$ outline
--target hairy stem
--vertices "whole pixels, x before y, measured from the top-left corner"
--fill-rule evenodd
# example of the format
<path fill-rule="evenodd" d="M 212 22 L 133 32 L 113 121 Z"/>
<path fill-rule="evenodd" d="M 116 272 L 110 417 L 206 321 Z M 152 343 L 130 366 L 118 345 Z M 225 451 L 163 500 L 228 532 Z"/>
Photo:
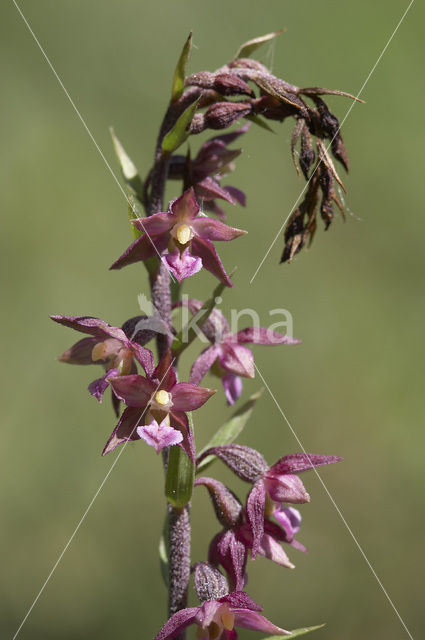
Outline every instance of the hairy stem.
<path fill-rule="evenodd" d="M 168 516 L 167 520 L 169 557 L 168 604 L 169 616 L 187 606 L 187 594 L 190 575 L 190 526 L 189 505 L 179 510 L 168 503 Z M 155 161 L 150 175 L 151 181 L 150 194 L 146 211 L 148 216 L 164 210 L 164 196 L 169 167 L 170 157 L 162 152 L 162 141 L 164 136 L 170 129 L 182 111 L 186 108 L 188 100 L 193 101 L 192 97 L 184 96 L 180 102 L 170 105 L 165 115 L 159 134 L 155 156 Z M 152 303 L 167 326 L 171 329 L 171 304 L 170 273 L 160 260 L 158 270 L 150 280 L 152 299 Z M 158 358 L 162 357 L 170 346 L 170 340 L 168 336 L 158 334 L 157 339 Z M 177 636 L 176 640 L 185 640 L 187 632 L 183 631 Z M 163 462 L 166 471 L 168 457 L 167 453 L 164 449 Z"/>
<path fill-rule="evenodd" d="M 169 583 L 168 606 L 170 616 L 181 609 L 187 607 L 187 587 L 190 575 L 190 536 L 191 532 L 189 515 L 189 506 L 187 505 L 182 509 L 177 509 L 168 504 L 168 538 L 169 560 Z M 185 638 L 184 632 L 178 636 L 178 640 Z"/>

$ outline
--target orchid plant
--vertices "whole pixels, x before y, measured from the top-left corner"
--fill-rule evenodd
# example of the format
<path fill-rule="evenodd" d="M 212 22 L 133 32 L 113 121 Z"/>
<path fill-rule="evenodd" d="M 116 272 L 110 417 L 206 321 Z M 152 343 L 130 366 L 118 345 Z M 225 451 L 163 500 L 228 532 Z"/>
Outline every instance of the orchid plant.
<path fill-rule="evenodd" d="M 165 473 L 166 524 L 160 546 L 160 556 L 168 590 L 168 619 L 154 640 L 184 640 L 188 626 L 196 626 L 198 640 L 236 640 L 238 627 L 259 631 L 271 637 L 300 635 L 319 627 L 288 631 L 272 623 L 259 612 L 263 609 L 245 593 L 249 563 L 259 554 L 284 567 L 294 568 L 286 549 L 306 550 L 295 537 L 301 526 L 301 515 L 295 506 L 310 500 L 299 473 L 339 461 L 339 457 L 301 453 L 285 455 L 270 467 L 258 451 L 234 442 L 248 421 L 259 393 L 248 399 L 200 452 L 195 447 L 193 414 L 217 391 L 200 385 L 208 371 L 221 380 L 227 404 L 234 405 L 243 393 L 242 379 L 255 377 L 254 357 L 248 345 L 296 345 L 299 340 L 262 327 L 248 327 L 233 334 L 223 313 L 215 308 L 217 296 L 234 285 L 217 252 L 216 243 L 234 241 L 246 232 L 226 223 L 226 213 L 217 201 L 245 206 L 245 195 L 237 188 L 222 184 L 242 150 L 230 146 L 253 126 L 270 129 L 267 120 L 295 122 L 290 146 L 297 172 L 308 181 L 304 199 L 288 222 L 285 232 L 282 261 L 290 261 L 315 235 L 318 214 L 328 229 L 334 215 L 334 204 L 344 214 L 338 191 L 344 188 L 324 141 L 336 159 L 348 170 L 348 161 L 337 118 L 329 110 L 321 95 L 333 94 L 356 98 L 343 92 L 321 88 L 300 88 L 274 76 L 263 64 L 249 57 L 259 46 L 278 35 L 279 31 L 244 43 L 230 62 L 214 72 L 185 73 L 192 42 L 191 33 L 179 58 L 173 80 L 171 98 L 159 132 L 153 165 L 144 180 L 112 130 L 112 139 L 128 192 L 129 214 L 134 240 L 110 268 L 119 269 L 140 261 L 146 269 L 154 313 L 132 317 L 119 328 L 95 317 L 54 315 L 52 320 L 85 335 L 58 358 L 64 363 L 101 365 L 104 374 L 89 385 L 89 392 L 101 403 L 105 392 L 109 392 L 118 421 L 103 447 L 103 456 L 127 442 L 152 447 L 160 456 Z M 189 508 L 194 487 L 206 487 L 220 528 L 211 542 L 207 559 L 192 566 L 190 550 L 191 530 Z M 179 357 L 196 337 L 193 327 L 177 331 L 173 314 L 181 307 L 190 309 L 208 344 L 193 362 L 189 382 L 179 381 Z M 182 296 L 180 283 L 205 269 L 220 282 L 209 298 L 203 301 Z M 202 472 L 219 459 L 240 478 L 252 485 L 247 497 L 241 500 L 229 487 Z M 243 119 L 247 122 L 233 131 L 207 139 L 194 157 L 189 147 L 184 155 L 175 152 L 189 140 L 206 130 L 228 129 Z M 180 189 L 164 211 L 164 192 L 168 179 Z M 192 575 L 200 605 L 188 607 L 188 587 Z M 157 356 L 145 345 L 156 339 Z"/>

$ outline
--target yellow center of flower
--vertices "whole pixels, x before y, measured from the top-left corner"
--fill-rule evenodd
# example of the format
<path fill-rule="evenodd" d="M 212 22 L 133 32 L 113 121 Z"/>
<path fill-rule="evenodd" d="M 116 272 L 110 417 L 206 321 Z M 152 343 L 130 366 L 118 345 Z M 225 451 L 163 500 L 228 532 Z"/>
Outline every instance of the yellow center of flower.
<path fill-rule="evenodd" d="M 167 391 L 163 390 L 159 390 L 155 395 L 155 401 L 160 405 L 167 405 L 170 401 L 170 395 Z"/>
<path fill-rule="evenodd" d="M 176 237 L 179 243 L 183 245 L 187 244 L 191 238 L 191 227 L 186 224 L 182 224 L 177 227 L 176 232 Z"/>

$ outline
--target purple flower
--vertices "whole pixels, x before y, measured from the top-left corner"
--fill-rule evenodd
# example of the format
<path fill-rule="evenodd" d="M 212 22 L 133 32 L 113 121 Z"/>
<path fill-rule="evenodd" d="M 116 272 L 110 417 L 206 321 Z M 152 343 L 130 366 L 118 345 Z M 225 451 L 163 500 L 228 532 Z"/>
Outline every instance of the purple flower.
<path fill-rule="evenodd" d="M 211 138 L 202 145 L 196 157 L 191 161 L 182 156 L 176 156 L 172 158 L 172 166 L 170 170 L 171 178 L 184 178 L 188 184 L 192 184 L 197 198 L 204 210 L 209 211 L 216 215 L 222 220 L 226 220 L 226 215 L 222 208 L 215 202 L 219 198 L 234 205 L 239 204 L 245 207 L 246 201 L 245 194 L 237 188 L 230 186 L 224 186 L 220 184 L 221 179 L 234 170 L 234 160 L 241 154 L 241 149 L 228 150 L 228 146 L 241 135 L 248 131 L 250 123 L 233 132 Z"/>
<path fill-rule="evenodd" d="M 245 520 L 231 528 L 223 530 L 214 537 L 210 545 L 208 559 L 210 563 L 216 566 L 222 566 L 228 577 L 230 585 L 235 589 L 243 589 L 247 581 L 246 568 L 249 551 L 253 559 L 258 554 L 281 566 L 292 569 L 295 567 L 282 546 L 282 543 L 288 544 L 300 551 L 306 551 L 305 547 L 293 538 L 289 538 L 283 528 L 268 518 L 264 518 L 263 533 L 253 554 L 254 540 L 250 525 Z"/>
<path fill-rule="evenodd" d="M 310 498 L 301 479 L 296 474 L 320 466 L 334 463 L 340 461 L 341 457 L 302 453 L 291 454 L 283 457 L 270 467 L 259 452 L 246 446 L 232 444 L 209 448 L 198 459 L 198 463 L 208 455 L 214 455 L 218 457 L 243 480 L 254 484 L 247 498 L 246 515 L 252 536 L 252 558 L 259 552 L 261 543 L 265 530 L 265 516 L 272 506 L 272 511 L 277 511 L 277 518 L 281 523 L 286 534 L 290 536 L 290 527 L 294 530 L 300 525 L 293 513 L 285 513 L 289 520 L 284 526 L 281 503 L 298 504 L 309 502 Z M 267 504 L 267 500 L 273 504 Z"/>
<path fill-rule="evenodd" d="M 214 537 L 210 545 L 208 560 L 214 566 L 222 566 L 227 574 L 232 590 L 242 590 L 246 583 L 246 566 L 249 552 L 252 552 L 254 541 L 250 525 L 246 519 L 246 513 L 241 503 L 234 493 L 222 483 L 212 478 L 202 477 L 195 480 L 195 486 L 205 486 L 209 493 L 218 520 L 223 525 L 224 529 Z M 287 543 L 304 552 L 306 548 L 294 539 L 295 531 L 299 529 L 301 518 L 299 513 L 294 508 L 292 513 L 285 514 L 288 521 L 284 521 L 284 527 L 272 521 L 264 514 L 264 530 L 257 551 L 261 555 L 282 566 L 294 568 L 281 544 Z M 293 517 L 294 527 L 290 528 L 289 519 Z M 295 522 L 299 525 L 297 529 Z"/>
<path fill-rule="evenodd" d="M 122 329 L 112 326 L 100 319 L 86 316 L 72 316 L 54 315 L 50 318 L 60 324 L 91 336 L 79 341 L 64 352 L 58 359 L 62 362 L 85 365 L 90 364 L 102 364 L 106 370 L 106 374 L 102 377 L 93 381 L 89 386 L 89 392 L 101 402 L 105 391 L 109 385 L 110 380 L 115 376 L 119 376 L 137 372 L 135 360 L 141 365 L 147 375 L 152 375 L 154 368 L 153 355 L 150 350 L 129 339 Z M 115 399 L 114 406 L 120 403 Z"/>
<path fill-rule="evenodd" d="M 164 427 L 163 422 L 166 418 L 170 423 L 165 425 L 177 431 L 183 436 L 178 443 L 193 461 L 195 456 L 193 439 L 193 435 L 189 427 L 186 412 L 200 408 L 216 391 L 188 383 L 178 383 L 173 369 L 171 365 L 171 356 L 168 352 L 161 360 L 151 376 L 145 377 L 135 374 L 113 378 L 109 381 L 117 397 L 127 405 L 117 425 L 108 440 L 103 451 L 103 455 L 108 453 L 124 442 L 137 440 L 142 437 L 146 440 L 150 438 L 149 444 L 161 448 L 167 445 L 168 439 L 176 439 L 176 435 Z"/>
<path fill-rule="evenodd" d="M 248 595 L 241 591 L 236 591 L 217 599 L 208 600 L 198 607 L 187 608 L 179 611 L 172 616 L 153 640 L 172 640 L 191 624 L 197 625 L 197 639 L 202 640 L 237 640 L 236 627 L 259 631 L 265 633 L 277 635 L 289 635 L 290 632 L 278 627 L 258 612 L 263 609 L 251 599 Z"/>
<path fill-rule="evenodd" d="M 214 309 L 202 327 L 202 331 L 213 345 L 202 352 L 193 364 L 190 376 L 190 381 L 198 385 L 210 369 L 221 378 L 226 397 L 229 404 L 233 404 L 240 397 L 243 387 L 240 377 L 253 378 L 255 374 L 254 360 L 251 350 L 244 344 L 279 345 L 295 345 L 301 341 L 262 327 L 252 327 L 244 329 L 236 333 L 231 333 L 229 325 L 225 317 L 218 309 Z M 190 299 L 180 303 L 186 305 L 194 315 L 200 310 L 203 304 L 200 300 Z"/>
<path fill-rule="evenodd" d="M 273 509 L 273 516 L 278 522 L 281 526 L 290 540 L 293 541 L 294 537 L 300 529 L 301 522 L 302 518 L 300 512 L 296 509 L 292 507 L 282 507 L 280 504 Z"/>
<path fill-rule="evenodd" d="M 118 269 L 138 261 L 142 261 L 159 254 L 177 280 L 180 281 L 199 271 L 202 266 L 214 275 L 227 286 L 233 286 L 211 241 L 230 241 L 247 232 L 226 225 L 221 222 L 199 214 L 200 210 L 192 187 L 180 197 L 170 203 L 169 211 L 155 214 L 149 217 L 131 220 L 135 227 L 144 232 L 110 268 Z"/>
<path fill-rule="evenodd" d="M 297 474 L 304 471 L 320 466 L 334 463 L 340 461 L 341 457 L 299 453 L 282 457 L 273 465 L 266 470 L 255 483 L 248 497 L 246 507 L 247 517 L 253 537 L 252 553 L 254 558 L 259 549 L 264 529 L 264 513 L 267 497 L 276 503 L 302 504 L 310 501 L 310 497 L 306 490 L 302 481 Z M 282 521 L 282 513 L 279 520 Z"/>

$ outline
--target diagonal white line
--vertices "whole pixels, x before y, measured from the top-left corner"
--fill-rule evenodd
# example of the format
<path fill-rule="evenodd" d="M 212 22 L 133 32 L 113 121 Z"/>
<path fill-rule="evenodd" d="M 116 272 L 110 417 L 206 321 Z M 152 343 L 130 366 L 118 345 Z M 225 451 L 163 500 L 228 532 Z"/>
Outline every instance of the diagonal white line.
<path fill-rule="evenodd" d="M 294 211 L 297 205 L 307 188 L 318 168 L 317 164 L 315 169 L 306 183 L 293 205 L 288 215 L 280 227 L 276 235 L 256 269 L 250 280 L 250 285 L 257 275 L 285 226 L 288 220 Z M 410 9 L 415 0 L 411 0 L 391 35 L 370 71 L 355 98 L 359 98 L 368 82 L 389 46 Z M 356 102 L 354 99 L 341 122 L 339 129 L 340 130 L 354 107 Z M 338 132 L 333 137 L 325 151 L 328 152 L 334 139 Z"/>
<path fill-rule="evenodd" d="M 133 212 L 137 216 L 137 212 L 134 206 L 131 202 L 122 186 L 94 137 L 85 121 L 51 62 L 35 34 L 17 3 L 16 0 L 12 0 L 12 1 L 46 61 L 69 101 L 78 117 L 109 171 Z M 161 256 L 150 236 L 145 229 L 142 222 L 143 230 L 151 243 L 161 262 Z M 174 276 L 168 268 L 171 278 L 171 279 L 175 281 Z M 165 266 L 167 266 L 164 261 Z"/>
<path fill-rule="evenodd" d="M 54 573 L 81 526 L 102 489 L 125 449 L 130 440 L 127 440 L 121 448 L 119 452 L 93 497 L 83 514 L 80 520 L 52 568 L 46 579 L 19 626 L 12 639 L 12 640 L 16 640 L 21 630 L 32 611 L 46 587 Z M 174 357 L 161 380 L 158 384 L 154 393 L 158 390 L 174 363 L 176 359 Z M 130 434 L 130 438 L 139 425 L 149 407 L 147 406 L 141 415 Z"/>
<path fill-rule="evenodd" d="M 369 560 L 334 499 L 317 470 L 312 464 L 313 470 L 330 500 L 362 556 L 379 585 L 385 596 L 410 639 L 410 640 L 414 640 L 402 617 Z M 311 462 L 309 455 L 306 451 L 302 443 L 271 390 L 259 369 L 257 365 L 253 364 L 262 381 L 279 411 L 292 433 L 298 444 L 307 458 Z"/>

